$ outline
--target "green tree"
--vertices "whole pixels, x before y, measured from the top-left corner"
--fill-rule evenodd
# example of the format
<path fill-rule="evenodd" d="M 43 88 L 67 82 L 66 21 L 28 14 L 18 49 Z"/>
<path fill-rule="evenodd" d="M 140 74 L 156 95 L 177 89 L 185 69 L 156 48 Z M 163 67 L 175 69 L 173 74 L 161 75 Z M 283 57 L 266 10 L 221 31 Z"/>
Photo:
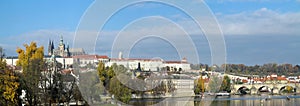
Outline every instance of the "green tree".
<path fill-rule="evenodd" d="M 44 53 L 44 49 L 43 46 L 39 47 L 36 46 L 38 45 L 34 42 L 31 42 L 30 45 L 24 44 L 25 50 L 19 48 L 15 51 L 18 53 L 18 58 L 17 65 L 22 67 L 21 84 L 22 89 L 24 89 L 26 94 L 25 97 L 29 104 L 30 105 L 38 105 L 40 102 L 39 87 L 39 83 L 41 75 L 41 71 L 43 71 L 45 67 L 44 68 L 45 64 L 43 60 Z"/>
<path fill-rule="evenodd" d="M 225 75 L 222 82 L 221 89 L 219 90 L 230 92 L 231 91 L 231 87 L 230 78 L 226 75 Z"/>
<path fill-rule="evenodd" d="M 0 47 L 0 105 L 15 105 L 17 104 L 19 100 L 18 95 L 19 84 L 18 79 L 19 79 L 17 75 L 15 75 L 15 72 L 7 67 L 6 61 L 4 59 L 4 53 L 2 47 Z"/>
<path fill-rule="evenodd" d="M 117 78 L 118 77 L 113 77 L 110 82 L 109 85 L 109 91 L 113 96 L 116 99 L 122 101 L 120 102 L 128 103 L 131 98 L 131 91 L 132 93 L 131 89 L 130 89 L 121 83 Z"/>
<path fill-rule="evenodd" d="M 99 84 L 99 79 L 97 75 L 97 72 L 87 72 L 85 73 L 80 73 L 80 78 L 79 76 L 80 80 L 79 78 L 80 82 L 78 83 L 80 84 L 79 88 L 80 90 L 82 95 L 87 102 L 88 100 L 88 102 L 93 104 L 95 98 L 99 98 L 100 97 L 96 97 L 102 92 L 97 92 L 101 90 L 102 89 L 96 89 Z"/>
<path fill-rule="evenodd" d="M 104 64 L 100 62 L 98 65 L 97 69 L 100 81 L 102 81 L 105 87 L 114 98 L 121 101 L 125 103 L 128 103 L 131 98 L 131 92 L 133 92 L 132 90 L 121 83 L 118 79 L 116 75 L 123 73 L 121 74 L 131 75 L 125 71 L 127 70 L 124 66 L 115 64 L 114 62 L 111 67 L 105 68 L 104 69 Z"/>
<path fill-rule="evenodd" d="M 104 82 L 105 81 L 106 73 L 105 67 L 104 63 L 100 62 L 99 61 L 97 69 L 99 78 L 100 78 L 100 81 Z"/>

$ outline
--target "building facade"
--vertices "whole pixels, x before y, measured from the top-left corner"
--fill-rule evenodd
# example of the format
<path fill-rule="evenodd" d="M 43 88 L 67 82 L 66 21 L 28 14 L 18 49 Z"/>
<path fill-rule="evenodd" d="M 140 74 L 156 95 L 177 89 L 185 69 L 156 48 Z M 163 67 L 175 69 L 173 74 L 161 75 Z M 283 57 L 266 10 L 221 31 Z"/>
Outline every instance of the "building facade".
<path fill-rule="evenodd" d="M 69 43 L 65 44 L 62 36 L 60 37 L 60 41 L 57 48 L 55 49 L 54 45 L 54 41 L 49 40 L 48 50 L 48 54 L 49 56 L 54 55 L 56 56 L 67 57 L 79 55 L 85 55 L 85 52 L 83 48 L 69 48 L 69 44 L 67 44 Z"/>

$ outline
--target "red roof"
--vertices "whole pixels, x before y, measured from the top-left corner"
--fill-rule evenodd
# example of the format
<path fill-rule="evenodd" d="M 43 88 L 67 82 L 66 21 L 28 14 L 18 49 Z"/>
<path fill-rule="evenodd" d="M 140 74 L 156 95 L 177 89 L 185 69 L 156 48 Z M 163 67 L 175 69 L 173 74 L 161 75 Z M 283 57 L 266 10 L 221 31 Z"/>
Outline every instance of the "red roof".
<path fill-rule="evenodd" d="M 136 58 L 123 58 L 121 59 L 117 58 L 113 58 L 110 60 L 123 61 L 162 61 L 162 59 L 150 59 Z"/>
<path fill-rule="evenodd" d="M 247 83 L 249 81 L 244 79 L 242 81 L 243 83 Z"/>
<path fill-rule="evenodd" d="M 71 57 L 74 58 L 78 58 L 91 59 L 109 59 L 109 57 L 105 55 L 78 55 Z"/>
<path fill-rule="evenodd" d="M 69 74 L 74 70 L 64 69 L 60 71 L 64 74 Z"/>
<path fill-rule="evenodd" d="M 288 80 L 284 77 L 277 77 L 277 80 Z"/>
<path fill-rule="evenodd" d="M 163 63 L 174 64 L 179 64 L 186 63 L 188 62 L 178 61 L 166 61 Z"/>

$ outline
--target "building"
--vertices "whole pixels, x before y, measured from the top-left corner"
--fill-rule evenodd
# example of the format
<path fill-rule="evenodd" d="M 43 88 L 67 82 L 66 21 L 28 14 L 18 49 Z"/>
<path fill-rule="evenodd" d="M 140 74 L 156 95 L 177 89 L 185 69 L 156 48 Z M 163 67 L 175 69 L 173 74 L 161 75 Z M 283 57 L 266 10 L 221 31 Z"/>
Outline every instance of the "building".
<path fill-rule="evenodd" d="M 109 57 L 104 55 L 76 55 L 71 57 L 73 58 L 75 63 L 77 63 L 81 65 L 94 64 L 94 65 L 100 63 L 98 62 L 103 62 L 105 64 L 109 62 Z"/>
<path fill-rule="evenodd" d="M 169 67 L 169 70 L 172 71 L 181 71 L 190 70 L 191 69 L 190 65 L 187 61 L 186 58 L 184 58 L 180 61 L 164 61 L 164 67 Z"/>
<path fill-rule="evenodd" d="M 131 58 L 113 58 L 108 62 L 107 62 L 106 66 L 110 66 L 114 64 L 115 62 L 118 65 L 123 65 L 125 67 L 129 68 L 130 70 L 134 70 L 138 68 L 138 64 L 140 64 L 141 68 L 141 70 L 146 71 L 159 71 L 163 66 L 163 60 L 161 59 L 147 59 Z"/>
<path fill-rule="evenodd" d="M 71 56 L 82 55 L 86 55 L 86 54 L 83 48 L 69 48 L 69 51 Z"/>
<path fill-rule="evenodd" d="M 169 67 L 171 69 L 168 71 L 177 71 L 182 70 L 180 71 L 191 70 L 190 65 L 187 61 L 186 58 L 182 58 L 184 59 L 180 61 L 165 61 L 162 59 L 152 59 L 134 58 L 123 58 L 121 51 L 118 58 L 111 58 L 110 61 L 105 64 L 106 66 L 110 66 L 114 64 L 115 63 L 118 65 L 122 65 L 125 67 L 129 68 L 130 70 L 134 70 L 138 68 L 138 64 L 140 64 L 142 70 L 145 71 L 159 71 L 163 68 L 165 67 Z"/>
<path fill-rule="evenodd" d="M 16 56 L 9 56 L 11 57 L 6 57 L 5 60 L 7 65 L 16 66 L 17 65 L 18 57 Z"/>
<path fill-rule="evenodd" d="M 50 56 L 52 55 L 64 57 L 68 57 L 78 55 L 85 55 L 85 50 L 84 52 L 83 48 L 69 48 L 69 44 L 68 43 L 66 44 L 64 43 L 63 38 L 61 35 L 60 41 L 58 45 L 58 47 L 56 50 L 54 46 L 54 41 L 49 40 L 51 41 L 49 41 L 48 50 L 48 55 Z"/>
<path fill-rule="evenodd" d="M 69 66 L 73 65 L 74 61 L 72 57 L 67 57 L 55 56 L 55 60 L 59 63 L 62 64 L 62 68 L 67 68 Z M 18 57 L 16 56 L 12 56 L 14 57 L 6 57 L 5 60 L 7 64 L 8 65 L 15 66 L 17 65 Z M 49 61 L 51 60 L 51 56 L 46 55 L 45 57 L 44 55 L 44 59 L 45 61 Z"/>
<path fill-rule="evenodd" d="M 48 49 L 48 55 L 50 56 L 52 55 L 64 57 L 69 57 L 70 55 L 69 49 L 69 45 L 67 44 L 66 46 L 63 41 L 63 37 L 61 36 L 59 44 L 57 49 L 54 48 L 54 42 L 50 40 L 49 42 Z"/>
<path fill-rule="evenodd" d="M 71 57 L 65 57 L 57 56 L 54 55 L 50 56 L 44 56 L 44 60 L 49 61 L 51 61 L 51 58 L 53 58 L 53 56 L 55 56 L 55 60 L 62 65 L 62 68 L 67 68 L 72 65 L 73 65 L 74 61 L 75 60 Z"/>

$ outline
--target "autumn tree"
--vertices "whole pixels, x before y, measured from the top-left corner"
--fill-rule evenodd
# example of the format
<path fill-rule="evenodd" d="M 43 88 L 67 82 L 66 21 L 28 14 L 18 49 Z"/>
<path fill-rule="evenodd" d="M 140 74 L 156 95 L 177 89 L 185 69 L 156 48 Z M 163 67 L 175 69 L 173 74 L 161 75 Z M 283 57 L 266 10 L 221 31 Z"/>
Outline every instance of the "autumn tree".
<path fill-rule="evenodd" d="M 5 60 L 4 59 L 4 53 L 2 47 L 0 47 L 0 105 L 17 105 L 20 100 L 19 99 L 18 95 L 19 85 L 20 85 L 18 81 L 19 77 L 17 75 L 16 76 L 14 71 L 9 68 L 8 67 Z"/>
<path fill-rule="evenodd" d="M 230 78 L 226 75 L 225 75 L 222 82 L 221 89 L 219 90 L 224 91 L 230 92 L 231 91 L 231 87 Z"/>
<path fill-rule="evenodd" d="M 203 93 L 205 91 L 205 87 L 204 82 L 205 82 L 203 78 L 202 79 L 202 75 L 196 80 L 195 81 L 196 86 L 195 84 L 195 86 L 194 93 L 197 94 Z"/>
<path fill-rule="evenodd" d="M 29 105 L 38 105 L 40 102 L 39 88 L 39 84 L 41 73 L 44 69 L 45 64 L 44 63 L 43 59 L 44 55 L 44 50 L 43 46 L 39 47 L 36 46 L 38 45 L 34 42 L 32 42 L 28 45 L 29 44 L 24 44 L 25 50 L 21 49 L 22 48 L 17 48 L 16 52 L 18 53 L 18 58 L 17 65 L 22 67 L 21 86 L 23 90 L 25 90 L 26 95 L 25 96 L 26 100 L 28 101 Z"/>

